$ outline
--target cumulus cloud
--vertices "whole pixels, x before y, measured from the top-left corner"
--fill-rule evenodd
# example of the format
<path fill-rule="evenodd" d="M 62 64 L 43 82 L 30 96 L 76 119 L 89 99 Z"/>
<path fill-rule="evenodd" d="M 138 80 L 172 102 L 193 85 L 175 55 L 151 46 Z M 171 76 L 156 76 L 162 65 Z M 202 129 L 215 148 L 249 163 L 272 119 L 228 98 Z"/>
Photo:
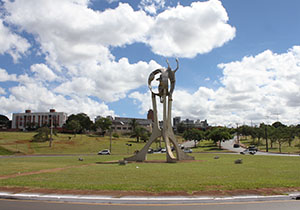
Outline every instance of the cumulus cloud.
<path fill-rule="evenodd" d="M 0 87 L 0 95 L 2 95 L 6 94 L 6 93 L 5 89 Z"/>
<path fill-rule="evenodd" d="M 285 53 L 277 54 L 267 50 L 255 56 L 246 56 L 241 60 L 228 63 L 219 64 L 218 66 L 223 72 L 223 76 L 220 81 L 222 86 L 215 90 L 201 86 L 196 92 L 191 93 L 176 86 L 173 99 L 173 116 L 180 116 L 184 118 L 203 119 L 207 119 L 212 123 L 227 125 L 230 123 L 259 123 L 263 122 L 270 123 L 279 120 L 287 124 L 291 124 L 300 123 L 297 117 L 300 112 L 300 79 L 300 46 L 294 46 Z M 146 94 L 135 93 L 130 96 L 140 103 L 140 109 L 145 112 L 151 105 L 150 96 Z"/>
<path fill-rule="evenodd" d="M 38 82 L 33 82 L 23 80 L 23 82 L 21 85 L 13 87 L 9 89 L 10 93 L 9 97 L 0 96 L 0 109 L 3 110 L 3 114 L 9 115 L 16 110 L 22 111 L 26 109 L 30 109 L 34 111 L 47 111 L 54 106 L 57 111 L 63 111 L 69 114 L 83 112 L 88 113 L 91 118 L 92 119 L 99 114 L 115 116 L 114 111 L 110 110 L 108 106 L 102 102 L 98 102 L 87 97 L 79 97 L 75 96 L 69 99 L 60 94 L 56 94 L 50 90 L 43 86 L 43 84 Z"/>
<path fill-rule="evenodd" d="M 210 52 L 214 48 L 222 46 L 225 43 L 231 40 L 235 37 L 235 28 L 227 24 L 228 18 L 226 11 L 219 0 L 211 0 L 206 2 L 194 2 L 189 6 L 178 5 L 174 8 L 170 8 L 157 15 L 155 22 L 150 32 L 149 38 L 147 43 L 151 46 L 154 53 L 165 56 L 171 56 L 192 58 L 199 54 Z"/>
<path fill-rule="evenodd" d="M 30 70 L 35 73 L 35 76 L 39 79 L 43 81 L 55 81 L 53 80 L 57 79 L 57 77 L 55 73 L 49 68 L 48 67 L 47 65 L 43 64 L 35 64 L 30 67 Z"/>
<path fill-rule="evenodd" d="M 22 55 L 24 55 L 30 46 L 26 39 L 25 39 L 13 32 L 3 24 L 3 20 L 1 18 L 0 21 L 0 54 L 2 54 L 7 53 L 11 55 L 15 63 Z"/>
<path fill-rule="evenodd" d="M 16 74 L 8 74 L 6 70 L 0 68 L 0 82 L 12 81 L 16 81 L 17 79 L 17 78 Z"/>
<path fill-rule="evenodd" d="M 121 58 L 117 60 L 111 52 L 113 48 L 122 47 L 139 42 L 151 47 L 154 53 L 165 56 L 193 57 L 199 54 L 208 52 L 234 38 L 235 34 L 235 28 L 227 24 L 228 16 L 220 1 L 216 0 L 211 0 L 207 2 L 196 2 L 188 6 L 178 6 L 161 11 L 165 6 L 165 0 L 143 0 L 140 5 L 144 10 L 134 10 L 129 4 L 121 3 L 115 8 L 102 11 L 95 11 L 89 7 L 92 1 L 86 0 L 54 0 L 50 1 L 30 0 L 18 0 L 12 1 L 4 0 L 3 9 L 5 13 L 2 20 L 12 28 L 17 28 L 19 32 L 25 32 L 32 35 L 39 46 L 39 52 L 45 56 L 46 63 L 33 64 L 29 69 L 33 76 L 27 74 L 21 75 L 10 75 L 4 70 L 0 69 L 0 81 L 19 81 L 18 86 L 9 88 L 9 97 L 0 97 L 1 107 L 5 111 L 22 110 L 27 108 L 48 110 L 51 106 L 68 112 L 83 111 L 91 115 L 96 114 L 107 115 L 113 112 L 104 104 L 125 98 L 127 94 L 146 84 L 147 77 L 152 70 L 161 67 L 154 61 L 130 63 L 127 58 Z M 0 22 L 0 37 L 5 35 L 14 39 L 15 46 L 9 45 L 0 53 L 7 52 L 17 59 L 28 50 L 29 44 L 25 39 L 13 33 Z M 200 114 L 205 114 L 204 109 L 194 110 L 194 104 L 189 113 L 193 116 Z M 181 107 L 188 106 L 182 102 L 177 104 L 179 115 Z M 33 90 L 38 90 L 39 94 L 27 95 Z M 174 93 L 176 94 L 187 95 L 186 91 Z M 200 92 L 208 92 L 199 87 Z M 132 99 L 139 96 L 132 94 Z M 50 83 L 52 89 L 48 88 Z M 291 104 L 296 102 L 291 100 Z"/>
<path fill-rule="evenodd" d="M 165 7 L 165 0 L 142 0 L 139 5 L 139 8 L 143 9 L 144 11 L 149 13 L 150 14 L 154 15 L 158 12 L 156 11 Z"/>

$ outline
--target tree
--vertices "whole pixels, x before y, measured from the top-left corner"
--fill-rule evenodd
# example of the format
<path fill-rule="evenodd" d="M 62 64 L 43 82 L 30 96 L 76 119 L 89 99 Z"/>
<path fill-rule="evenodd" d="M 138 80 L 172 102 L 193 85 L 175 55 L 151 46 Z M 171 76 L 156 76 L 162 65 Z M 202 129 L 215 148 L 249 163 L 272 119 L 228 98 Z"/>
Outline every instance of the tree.
<path fill-rule="evenodd" d="M 150 134 L 147 129 L 138 125 L 139 126 L 136 126 L 134 130 L 132 132 L 131 137 L 135 137 L 137 141 L 138 143 L 141 138 L 145 143 L 149 138 Z"/>
<path fill-rule="evenodd" d="M 184 139 L 187 140 L 196 140 L 200 141 L 204 139 L 204 132 L 201 130 L 193 128 L 193 129 L 188 130 L 184 131 L 183 136 Z"/>
<path fill-rule="evenodd" d="M 70 121 L 75 120 L 77 120 L 79 123 L 81 127 L 80 130 L 77 131 L 77 133 L 82 133 L 86 131 L 91 130 L 93 123 L 90 119 L 88 115 L 84 113 L 81 113 L 77 114 L 73 114 L 69 116 L 66 122 L 66 126 Z"/>
<path fill-rule="evenodd" d="M 138 125 L 139 125 L 136 119 L 132 119 L 129 123 L 129 124 L 132 128 L 133 133 Z"/>
<path fill-rule="evenodd" d="M 95 127 L 97 130 L 99 127 L 104 134 L 107 130 L 109 130 L 112 124 L 112 121 L 108 118 L 107 118 L 102 117 L 98 119 L 95 123 Z"/>
<path fill-rule="evenodd" d="M 9 120 L 5 115 L 0 115 L 0 127 L 4 126 L 8 128 L 10 127 L 9 124 L 10 121 Z"/>
<path fill-rule="evenodd" d="M 281 123 L 282 122 L 276 121 L 278 122 L 274 122 L 272 125 L 274 128 L 285 127 L 287 126 Z"/>
<path fill-rule="evenodd" d="M 243 125 L 237 128 L 237 133 L 238 133 L 246 137 L 247 139 L 247 136 L 251 135 L 252 131 L 252 127 L 251 127 L 247 125 Z"/>
<path fill-rule="evenodd" d="M 184 133 L 184 132 L 186 129 L 186 127 L 183 122 L 180 122 L 177 126 L 177 132 L 180 133 Z"/>
<path fill-rule="evenodd" d="M 42 127 L 37 130 L 38 133 L 34 135 L 32 141 L 35 142 L 44 142 L 49 141 L 51 140 L 51 136 L 50 135 L 51 131 L 50 128 L 46 127 Z M 56 137 L 57 135 L 57 133 L 55 129 L 53 132 L 53 133 Z M 49 145 L 51 148 L 51 141 Z"/>
<path fill-rule="evenodd" d="M 76 135 L 76 133 L 80 131 L 82 128 L 78 120 L 73 120 L 69 121 L 66 125 L 66 127 L 68 130 L 72 130 L 74 135 L 75 137 Z"/>
<path fill-rule="evenodd" d="M 221 150 L 221 141 L 223 140 L 227 140 L 232 138 L 232 136 L 227 129 L 228 128 L 214 128 L 211 132 L 210 131 L 209 138 L 215 142 L 216 144 L 219 140 L 219 146 Z"/>

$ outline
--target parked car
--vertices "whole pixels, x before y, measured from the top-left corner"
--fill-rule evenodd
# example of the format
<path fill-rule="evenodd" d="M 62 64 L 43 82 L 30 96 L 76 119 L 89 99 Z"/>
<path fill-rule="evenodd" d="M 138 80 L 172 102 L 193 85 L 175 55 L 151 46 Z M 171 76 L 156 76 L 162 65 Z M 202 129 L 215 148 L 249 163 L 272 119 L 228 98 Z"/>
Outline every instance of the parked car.
<path fill-rule="evenodd" d="M 192 153 L 192 149 L 186 148 L 183 150 L 185 153 Z"/>
<path fill-rule="evenodd" d="M 110 155 L 110 150 L 106 149 L 103 150 L 98 152 L 98 155 Z"/>
<path fill-rule="evenodd" d="M 253 151 L 257 152 L 258 150 L 258 149 L 255 145 L 251 145 L 248 147 L 249 151 Z"/>
<path fill-rule="evenodd" d="M 161 151 L 161 153 L 166 153 L 166 148 L 162 148 Z"/>
<path fill-rule="evenodd" d="M 252 151 L 252 150 L 247 149 L 239 153 L 244 155 L 246 154 L 250 154 L 253 155 L 257 152 L 256 151 Z"/>
<path fill-rule="evenodd" d="M 149 148 L 148 151 L 149 154 L 151 154 L 155 151 L 151 148 Z"/>
<path fill-rule="evenodd" d="M 239 144 L 235 144 L 234 143 L 233 148 L 239 148 L 241 146 Z"/>
<path fill-rule="evenodd" d="M 156 148 L 158 149 L 154 149 L 153 152 L 154 153 L 161 153 L 162 148 Z"/>

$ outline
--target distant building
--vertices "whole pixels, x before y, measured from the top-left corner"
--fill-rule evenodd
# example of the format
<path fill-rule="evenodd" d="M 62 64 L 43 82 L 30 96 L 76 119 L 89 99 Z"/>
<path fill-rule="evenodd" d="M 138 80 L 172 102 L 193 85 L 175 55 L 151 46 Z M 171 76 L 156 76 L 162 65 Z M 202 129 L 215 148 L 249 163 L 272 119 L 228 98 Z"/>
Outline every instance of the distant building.
<path fill-rule="evenodd" d="M 149 109 L 147 116 L 148 121 L 149 120 L 152 120 L 154 123 L 154 111 L 151 109 Z"/>
<path fill-rule="evenodd" d="M 113 132 L 122 133 L 126 133 L 134 131 L 131 125 L 132 120 L 134 120 L 135 119 L 138 125 L 142 127 L 143 127 L 150 132 L 152 132 L 152 120 L 150 119 L 131 118 L 130 118 L 122 117 L 115 117 L 115 118 L 112 122 L 112 128 Z"/>
<path fill-rule="evenodd" d="M 188 129 L 189 128 L 194 128 L 206 130 L 207 129 L 209 125 L 208 126 L 207 120 L 201 121 L 199 119 L 195 121 L 193 120 L 188 119 L 182 120 L 181 121 L 181 117 L 174 117 L 173 120 L 173 128 L 175 132 L 180 124 L 186 128 Z"/>
<path fill-rule="evenodd" d="M 207 120 L 202 121 L 198 120 L 197 120 L 194 125 L 195 125 L 195 128 L 198 128 L 206 130 L 207 129 L 209 125 L 208 126 Z"/>
<path fill-rule="evenodd" d="M 138 118 L 122 117 L 117 117 L 113 118 L 112 116 L 107 116 L 112 122 L 112 127 L 111 125 L 112 131 L 112 132 L 117 133 L 129 133 L 133 131 L 133 129 L 131 123 L 134 119 L 135 120 L 139 127 L 140 126 L 144 128 L 150 132 L 152 132 L 153 123 L 154 117 L 153 112 L 151 109 L 149 111 L 148 110 L 147 119 Z M 100 118 L 102 117 L 100 116 L 98 116 L 95 118 L 95 122 Z"/>
<path fill-rule="evenodd" d="M 179 125 L 181 121 L 181 117 L 174 117 L 173 120 L 173 127 L 175 128 Z"/>
<path fill-rule="evenodd" d="M 48 112 L 36 112 L 32 113 L 31 110 L 25 110 L 25 113 L 13 113 L 12 124 L 12 129 L 18 129 L 25 130 L 31 128 L 36 128 L 40 127 L 53 125 L 53 127 L 58 128 L 62 128 L 63 124 L 65 124 L 65 123 L 67 119 L 67 114 L 63 112 L 56 112 L 55 109 L 50 109 L 50 111 Z"/>

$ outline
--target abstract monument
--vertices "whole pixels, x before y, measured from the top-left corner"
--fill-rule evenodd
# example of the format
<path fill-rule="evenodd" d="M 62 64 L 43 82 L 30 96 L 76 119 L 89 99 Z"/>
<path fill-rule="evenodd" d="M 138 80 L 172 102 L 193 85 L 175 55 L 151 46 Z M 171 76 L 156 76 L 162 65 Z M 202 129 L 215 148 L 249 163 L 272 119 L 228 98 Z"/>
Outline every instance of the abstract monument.
<path fill-rule="evenodd" d="M 177 64 L 177 68 L 174 70 L 172 70 L 167 59 L 168 68 L 162 68 L 154 70 L 149 76 L 148 81 L 148 86 L 151 92 L 152 96 L 152 103 L 154 115 L 153 130 L 149 140 L 145 146 L 135 155 L 124 159 L 130 161 L 145 161 L 148 150 L 151 145 L 157 138 L 162 137 L 164 142 L 166 146 L 166 150 L 167 162 L 172 163 L 178 160 L 192 160 L 195 158 L 187 155 L 183 152 L 179 146 L 174 134 L 171 123 L 172 101 L 172 96 L 175 86 L 175 74 L 179 67 L 178 59 L 176 59 Z M 159 102 L 163 104 L 163 125 L 162 130 L 159 125 L 157 114 L 157 106 L 156 99 L 157 95 L 161 101 Z M 157 80 L 159 82 L 158 89 L 157 93 L 153 92 L 151 84 L 157 74 L 161 74 Z M 176 156 L 172 153 L 171 144 L 172 143 L 176 153 Z"/>

